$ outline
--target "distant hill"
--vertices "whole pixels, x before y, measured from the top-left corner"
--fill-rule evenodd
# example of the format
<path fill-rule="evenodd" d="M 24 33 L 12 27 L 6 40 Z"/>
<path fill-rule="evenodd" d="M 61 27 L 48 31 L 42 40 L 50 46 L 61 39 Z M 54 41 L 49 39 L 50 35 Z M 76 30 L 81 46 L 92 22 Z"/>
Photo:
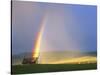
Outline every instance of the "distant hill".
<path fill-rule="evenodd" d="M 23 60 L 23 58 L 28 57 L 32 57 L 32 53 L 30 52 L 25 52 L 23 53 L 12 55 L 12 65 L 14 65 L 21 64 Z"/>
<path fill-rule="evenodd" d="M 84 56 L 97 56 L 97 52 L 86 52 L 72 51 L 54 51 L 52 52 L 41 52 L 40 56 L 39 54 L 40 57 L 38 58 L 42 59 L 40 58 L 44 59 L 48 59 L 49 62 L 49 60 L 60 59 L 58 60 L 65 58 L 70 58 L 75 57 L 73 58 Z M 32 53 L 30 52 L 25 52 L 23 53 L 12 55 L 12 65 L 14 65 L 21 64 L 23 60 L 23 58 L 32 57 Z"/>

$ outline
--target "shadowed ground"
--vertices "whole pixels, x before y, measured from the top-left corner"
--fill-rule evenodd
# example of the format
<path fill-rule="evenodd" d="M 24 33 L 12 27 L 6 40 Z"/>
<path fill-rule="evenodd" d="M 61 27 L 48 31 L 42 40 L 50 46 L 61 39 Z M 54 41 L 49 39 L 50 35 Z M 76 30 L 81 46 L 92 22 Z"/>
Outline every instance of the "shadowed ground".
<path fill-rule="evenodd" d="M 13 65 L 12 68 L 12 74 L 19 74 L 32 73 L 37 73 L 50 72 L 64 71 L 69 71 L 82 70 L 88 70 L 97 69 L 97 64 L 95 63 L 91 63 L 93 64 L 34 64 L 30 65 L 32 64 L 26 65 Z"/>

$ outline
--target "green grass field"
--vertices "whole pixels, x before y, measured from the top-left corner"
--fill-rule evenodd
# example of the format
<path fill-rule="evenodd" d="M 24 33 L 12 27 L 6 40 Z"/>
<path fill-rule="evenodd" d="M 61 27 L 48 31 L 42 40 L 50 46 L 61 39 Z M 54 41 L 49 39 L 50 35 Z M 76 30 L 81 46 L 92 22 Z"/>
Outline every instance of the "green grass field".
<path fill-rule="evenodd" d="M 82 70 L 86 70 L 97 69 L 97 64 L 31 64 L 33 65 L 30 64 L 28 65 L 13 65 L 12 68 L 12 74 L 19 74 L 32 73 L 37 73 L 50 72 L 64 71 L 69 71 Z"/>

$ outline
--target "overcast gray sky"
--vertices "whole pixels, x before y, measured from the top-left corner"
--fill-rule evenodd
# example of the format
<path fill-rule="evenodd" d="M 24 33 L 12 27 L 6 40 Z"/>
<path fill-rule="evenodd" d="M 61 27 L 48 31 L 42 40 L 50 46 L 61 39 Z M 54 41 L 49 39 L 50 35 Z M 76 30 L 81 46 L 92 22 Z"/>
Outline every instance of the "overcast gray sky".
<path fill-rule="evenodd" d="M 96 11 L 96 6 L 77 5 L 63 4 L 45 3 L 31 2 L 17 1 L 13 1 L 12 10 L 12 50 L 13 54 L 15 54 L 23 52 L 31 52 L 35 45 L 35 43 L 36 37 L 40 28 L 41 22 L 45 19 L 45 26 L 42 38 L 41 45 L 41 49 L 46 50 L 52 50 L 50 51 L 57 50 L 75 50 L 92 51 L 96 51 L 97 47 L 96 43 L 96 29 L 97 25 L 96 20 L 97 22 Z M 45 18 L 45 13 L 47 15 Z"/>

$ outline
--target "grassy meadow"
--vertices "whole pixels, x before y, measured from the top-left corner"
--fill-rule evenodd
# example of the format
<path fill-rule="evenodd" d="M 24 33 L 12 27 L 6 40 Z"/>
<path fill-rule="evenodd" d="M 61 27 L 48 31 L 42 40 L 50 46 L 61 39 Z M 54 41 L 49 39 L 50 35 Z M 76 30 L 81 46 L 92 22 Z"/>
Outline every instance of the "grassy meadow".
<path fill-rule="evenodd" d="M 82 70 L 88 70 L 97 69 L 97 64 L 95 63 L 91 63 L 93 64 L 33 64 L 19 65 L 13 65 L 12 68 L 12 74 L 21 74 L 34 73 L 38 73 L 51 72 L 64 71 L 69 71 Z"/>

